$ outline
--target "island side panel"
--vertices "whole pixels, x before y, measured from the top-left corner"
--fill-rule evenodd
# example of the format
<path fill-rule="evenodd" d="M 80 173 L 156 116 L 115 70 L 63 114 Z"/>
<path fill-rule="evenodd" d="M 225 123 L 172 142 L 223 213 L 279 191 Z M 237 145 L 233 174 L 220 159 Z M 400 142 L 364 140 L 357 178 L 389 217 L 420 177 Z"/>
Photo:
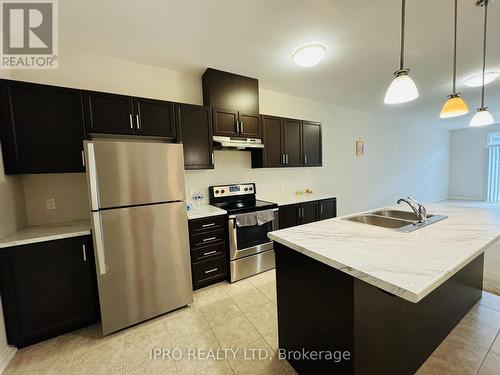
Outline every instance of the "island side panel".
<path fill-rule="evenodd" d="M 482 291 L 484 257 L 482 253 L 451 278 L 418 303 L 412 303 L 396 296 L 392 295 L 359 280 L 354 280 L 355 312 L 355 374 L 413 374 L 424 362 L 481 297 Z"/>
<path fill-rule="evenodd" d="M 287 358 L 290 363 L 299 374 L 353 374 L 353 361 L 352 357 L 354 337 L 354 279 L 350 276 L 275 242 L 277 295 L 279 347 L 287 351 L 290 357 L 293 352 L 310 351 L 329 351 L 336 354 L 348 351 L 351 355 L 351 359 L 339 362 L 314 360 L 297 360 L 293 358 Z"/>

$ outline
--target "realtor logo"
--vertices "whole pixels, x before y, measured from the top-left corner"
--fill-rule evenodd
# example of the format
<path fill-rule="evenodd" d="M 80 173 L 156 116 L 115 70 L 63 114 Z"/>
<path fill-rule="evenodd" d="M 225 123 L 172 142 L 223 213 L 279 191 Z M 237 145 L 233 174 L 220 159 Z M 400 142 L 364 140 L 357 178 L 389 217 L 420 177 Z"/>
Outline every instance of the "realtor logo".
<path fill-rule="evenodd" d="M 0 68 L 5 69 L 58 69 L 58 55 L 57 0 L 0 0 L 2 28 Z"/>

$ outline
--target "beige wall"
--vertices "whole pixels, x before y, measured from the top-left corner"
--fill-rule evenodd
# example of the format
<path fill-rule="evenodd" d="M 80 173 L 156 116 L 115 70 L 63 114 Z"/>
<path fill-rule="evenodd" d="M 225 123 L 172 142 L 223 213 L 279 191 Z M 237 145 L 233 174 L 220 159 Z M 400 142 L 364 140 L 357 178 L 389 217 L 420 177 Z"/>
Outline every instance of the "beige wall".
<path fill-rule="evenodd" d="M 69 173 L 53 175 L 51 174 L 31 175 L 23 175 L 24 194 L 27 210 L 27 219 L 29 225 L 36 225 L 71 221 L 85 219 L 89 219 L 89 209 L 86 177 L 84 173 Z M 52 210 L 46 210 L 46 198 L 56 198 L 56 209 Z"/>

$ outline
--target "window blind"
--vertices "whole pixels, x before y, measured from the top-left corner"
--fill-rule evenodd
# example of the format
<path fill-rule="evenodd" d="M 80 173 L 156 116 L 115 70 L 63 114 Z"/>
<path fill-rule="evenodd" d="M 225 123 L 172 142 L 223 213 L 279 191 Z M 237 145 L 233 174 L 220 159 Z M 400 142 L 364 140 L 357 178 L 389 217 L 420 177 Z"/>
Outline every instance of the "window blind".
<path fill-rule="evenodd" d="M 488 142 L 487 146 L 489 150 L 488 175 L 487 196 L 487 200 L 491 202 L 498 202 L 500 199 L 500 133 L 490 133 L 488 136 Z"/>

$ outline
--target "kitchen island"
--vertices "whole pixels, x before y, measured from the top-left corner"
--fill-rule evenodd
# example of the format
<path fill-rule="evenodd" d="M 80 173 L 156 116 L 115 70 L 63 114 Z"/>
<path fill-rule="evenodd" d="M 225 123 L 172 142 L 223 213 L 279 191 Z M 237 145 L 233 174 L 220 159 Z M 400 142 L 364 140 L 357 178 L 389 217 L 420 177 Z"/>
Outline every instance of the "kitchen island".
<path fill-rule="evenodd" d="M 444 202 L 427 206 L 428 213 L 446 215 L 447 219 L 409 233 L 405 233 L 349 221 L 338 218 L 272 232 L 268 236 L 275 241 L 279 344 L 280 352 L 300 374 L 332 373 L 337 374 L 413 374 L 455 326 L 481 297 L 483 273 L 483 251 L 500 236 L 500 210 L 462 207 Z"/>

